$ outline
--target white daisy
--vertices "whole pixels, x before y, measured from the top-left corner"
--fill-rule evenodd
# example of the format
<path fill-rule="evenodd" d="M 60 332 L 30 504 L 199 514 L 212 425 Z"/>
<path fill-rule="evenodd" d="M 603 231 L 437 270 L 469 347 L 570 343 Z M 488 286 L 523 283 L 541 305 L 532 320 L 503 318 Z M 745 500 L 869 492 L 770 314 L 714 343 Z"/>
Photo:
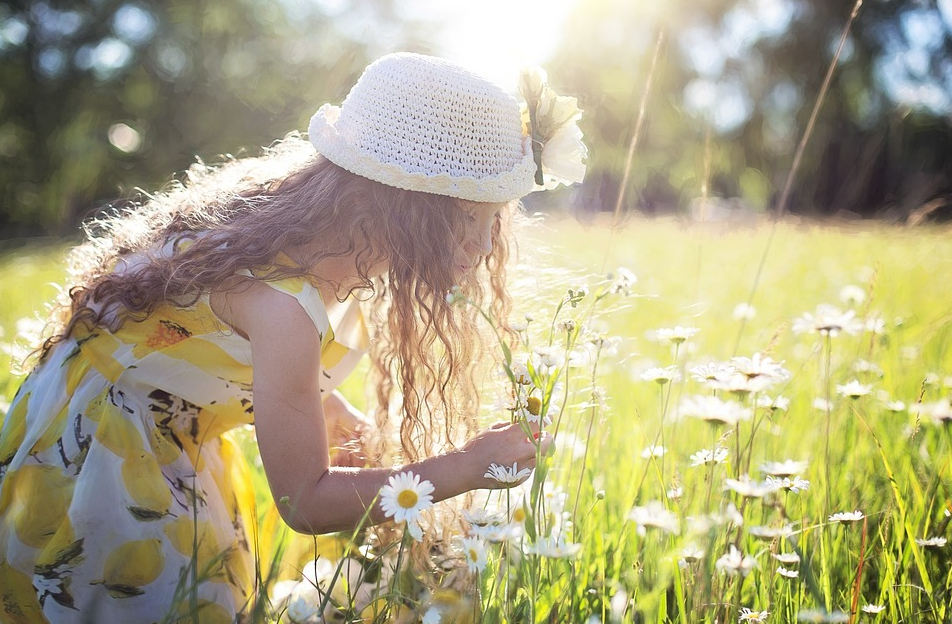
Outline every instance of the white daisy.
<path fill-rule="evenodd" d="M 773 476 L 792 476 L 804 472 L 808 466 L 807 462 L 787 459 L 781 462 L 764 462 L 760 468 L 761 472 Z"/>
<path fill-rule="evenodd" d="M 680 373 L 677 366 L 669 366 L 664 368 L 658 367 L 653 367 L 646 370 L 640 375 L 641 379 L 647 381 L 652 381 L 660 385 L 664 385 L 670 382 L 677 382 L 680 378 Z"/>
<path fill-rule="evenodd" d="M 947 542 L 947 539 L 943 537 L 933 537 L 926 539 L 916 539 L 915 541 L 917 545 L 928 548 L 940 548 L 946 546 Z"/>
<path fill-rule="evenodd" d="M 480 572 L 486 567 L 487 561 L 487 549 L 485 544 L 481 539 L 477 538 L 463 537 L 461 540 L 461 546 L 469 571 L 474 572 Z"/>
<path fill-rule="evenodd" d="M 743 555 L 732 543 L 728 553 L 721 556 L 715 563 L 715 569 L 730 576 L 740 575 L 746 577 L 757 564 L 755 559 L 749 555 Z"/>
<path fill-rule="evenodd" d="M 793 529 L 789 526 L 778 527 L 758 526 L 750 526 L 747 532 L 753 537 L 769 541 L 775 539 L 792 535 Z"/>
<path fill-rule="evenodd" d="M 796 579 L 799 575 L 799 571 L 794 569 L 788 569 L 782 566 L 778 566 L 776 572 L 781 576 L 790 579 Z"/>
<path fill-rule="evenodd" d="M 535 542 L 526 546 L 526 549 L 529 554 L 533 554 L 548 558 L 558 559 L 559 558 L 573 558 L 578 555 L 581 549 L 581 544 L 573 543 L 568 543 L 561 537 L 551 537 L 539 537 Z"/>
<path fill-rule="evenodd" d="M 515 484 L 521 482 L 531 474 L 531 468 L 518 469 L 518 464 L 514 462 L 511 468 L 493 463 L 489 466 L 488 470 L 484 475 L 485 478 L 492 479 L 500 483 L 507 484 Z"/>
<path fill-rule="evenodd" d="M 841 385 L 836 385 L 836 390 L 838 394 L 845 397 L 855 399 L 859 398 L 868 394 L 872 391 L 872 386 L 864 384 L 855 379 Z"/>
<path fill-rule="evenodd" d="M 662 457 L 667 451 L 666 447 L 659 445 L 650 445 L 641 452 L 641 457 L 647 459 L 654 457 Z"/>
<path fill-rule="evenodd" d="M 752 410 L 735 401 L 726 401 L 712 395 L 699 395 L 685 399 L 680 406 L 680 415 L 692 417 L 707 421 L 713 424 L 721 424 L 732 426 L 743 420 L 749 420 L 752 415 Z"/>
<path fill-rule="evenodd" d="M 788 477 L 774 477 L 768 476 L 766 478 L 766 482 L 770 483 L 780 489 L 788 491 L 796 494 L 803 490 L 809 489 L 811 481 L 802 479 L 798 476 L 794 476 L 792 479 Z"/>
<path fill-rule="evenodd" d="M 691 463 L 691 467 L 703 465 L 712 465 L 722 463 L 727 459 L 729 453 L 727 449 L 722 447 L 715 447 L 713 450 L 709 449 L 702 449 L 698 451 L 690 456 Z"/>
<path fill-rule="evenodd" d="M 885 610 L 885 606 L 872 604 L 868 604 L 863 606 L 861 610 L 866 613 L 871 614 L 878 614 Z"/>
<path fill-rule="evenodd" d="M 800 557 L 797 553 L 794 552 L 790 553 L 775 553 L 771 555 L 773 558 L 782 564 L 787 565 L 795 565 L 800 563 Z"/>
<path fill-rule="evenodd" d="M 712 363 L 710 364 L 694 366 L 690 371 L 694 379 L 703 383 L 712 383 L 716 384 L 725 382 L 738 372 L 733 366 L 723 363 Z"/>
<path fill-rule="evenodd" d="M 724 487 L 733 491 L 746 498 L 761 498 L 778 489 L 775 484 L 768 482 L 760 482 L 751 480 L 747 475 L 742 475 L 740 479 L 733 479 L 729 478 L 724 480 Z"/>
<path fill-rule="evenodd" d="M 396 522 L 411 521 L 417 521 L 421 512 L 433 506 L 432 494 L 434 490 L 432 483 L 426 480 L 422 480 L 411 471 L 391 476 L 387 484 L 380 489 L 380 505 L 387 517 L 392 517 Z"/>
<path fill-rule="evenodd" d="M 751 622 L 760 623 L 765 622 L 769 615 L 769 611 L 753 611 L 748 608 L 742 608 L 739 617 L 739 622 Z"/>
<path fill-rule="evenodd" d="M 817 306 L 815 314 L 807 312 L 795 320 L 792 327 L 794 333 L 817 333 L 823 336 L 835 337 L 840 333 L 857 334 L 863 327 L 863 323 L 855 318 L 855 313 L 852 309 L 844 312 L 833 306 L 825 304 Z"/>
<path fill-rule="evenodd" d="M 645 535 L 647 527 L 654 527 L 668 533 L 677 534 L 680 532 L 680 524 L 676 515 L 664 507 L 663 503 L 656 501 L 650 501 L 647 505 L 634 507 L 628 514 L 628 518 L 635 522 L 638 528 L 637 530 L 640 535 Z"/>
<path fill-rule="evenodd" d="M 855 285 L 847 285 L 840 290 L 839 297 L 842 302 L 848 306 L 855 307 L 863 303 L 866 298 L 866 291 L 862 288 Z"/>
<path fill-rule="evenodd" d="M 812 404 L 814 408 L 820 411 L 827 412 L 831 412 L 833 408 L 833 403 L 821 397 L 816 397 Z"/>
<path fill-rule="evenodd" d="M 839 512 L 829 516 L 828 521 L 832 523 L 850 524 L 861 520 L 866 516 L 859 510 L 851 512 Z"/>
<path fill-rule="evenodd" d="M 655 339 L 660 342 L 668 342 L 674 345 L 679 345 L 696 335 L 700 331 L 698 328 L 677 326 L 676 327 L 659 329 L 654 332 Z"/>
<path fill-rule="evenodd" d="M 734 309 L 732 315 L 735 320 L 743 320 L 748 321 L 753 319 L 756 315 L 756 308 L 748 303 L 743 302 L 737 304 Z"/>

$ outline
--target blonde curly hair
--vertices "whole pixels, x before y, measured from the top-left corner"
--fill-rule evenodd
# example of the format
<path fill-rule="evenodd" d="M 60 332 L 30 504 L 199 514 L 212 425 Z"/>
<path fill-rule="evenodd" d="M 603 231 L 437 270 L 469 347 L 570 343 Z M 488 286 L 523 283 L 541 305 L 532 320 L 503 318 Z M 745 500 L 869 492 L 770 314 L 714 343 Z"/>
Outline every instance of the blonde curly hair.
<path fill-rule="evenodd" d="M 371 360 L 376 379 L 375 418 L 381 431 L 388 431 L 391 414 L 399 415 L 400 453 L 393 454 L 386 435 L 375 439 L 371 461 L 400 459 L 412 462 L 438 449 L 454 448 L 459 436 L 475 430 L 478 400 L 475 367 L 483 348 L 474 307 L 449 305 L 445 295 L 455 285 L 503 321 L 512 306 L 506 290 L 506 268 L 510 251 L 510 224 L 517 202 L 502 205 L 492 228 L 493 249 L 475 273 L 456 285 L 453 259 L 467 216 L 456 198 L 397 189 L 352 174 L 317 154 L 300 136 L 290 135 L 257 157 L 232 159 L 216 166 L 196 163 L 181 180 L 86 225 L 87 241 L 71 253 L 71 286 L 54 319 L 54 334 L 39 351 L 42 359 L 56 343 L 68 338 L 80 323 L 114 329 L 127 320 L 145 318 L 164 302 L 188 307 L 202 295 L 226 287 L 238 270 L 272 266 L 278 254 L 330 236 L 339 237 L 326 249 L 310 244 L 311 255 L 268 275 L 268 280 L 305 275 L 321 282 L 321 276 L 309 275 L 307 268 L 330 256 L 354 255 L 359 282 L 345 287 L 349 294 L 367 289 L 377 295 L 370 300 Z M 383 276 L 370 276 L 370 269 L 383 263 L 389 268 Z M 121 272 L 113 270 L 122 260 L 136 257 Z"/>

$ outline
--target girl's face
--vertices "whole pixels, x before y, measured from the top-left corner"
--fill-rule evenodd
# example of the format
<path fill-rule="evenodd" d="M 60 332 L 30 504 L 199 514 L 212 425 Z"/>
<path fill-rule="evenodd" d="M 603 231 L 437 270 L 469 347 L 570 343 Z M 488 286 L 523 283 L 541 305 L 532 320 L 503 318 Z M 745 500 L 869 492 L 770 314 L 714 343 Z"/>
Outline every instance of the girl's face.
<path fill-rule="evenodd" d="M 456 266 L 456 272 L 462 277 L 472 272 L 493 249 L 492 232 L 496 218 L 503 205 L 495 203 L 461 202 L 461 208 L 466 214 L 462 236 L 455 256 Z"/>

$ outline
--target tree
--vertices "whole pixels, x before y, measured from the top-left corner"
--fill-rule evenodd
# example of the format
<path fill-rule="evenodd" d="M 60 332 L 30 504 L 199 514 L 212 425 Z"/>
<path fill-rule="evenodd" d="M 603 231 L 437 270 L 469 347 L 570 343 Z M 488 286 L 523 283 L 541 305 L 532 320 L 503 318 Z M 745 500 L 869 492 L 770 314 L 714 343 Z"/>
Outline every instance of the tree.
<path fill-rule="evenodd" d="M 244 149 L 252 152 L 295 129 L 306 129 L 308 118 L 322 102 L 340 102 L 369 59 L 382 52 L 373 41 L 412 49 L 416 39 L 415 29 L 395 21 L 391 4 L 374 0 L 350 0 L 331 14 L 327 4 L 244 0 L 104 0 L 81 2 L 62 0 L 22 0 L 0 5 L 0 226 L 5 237 L 44 233 L 58 235 L 73 231 L 79 219 L 112 199 L 162 185 L 173 172 L 185 170 L 198 157 L 210 160 Z"/>

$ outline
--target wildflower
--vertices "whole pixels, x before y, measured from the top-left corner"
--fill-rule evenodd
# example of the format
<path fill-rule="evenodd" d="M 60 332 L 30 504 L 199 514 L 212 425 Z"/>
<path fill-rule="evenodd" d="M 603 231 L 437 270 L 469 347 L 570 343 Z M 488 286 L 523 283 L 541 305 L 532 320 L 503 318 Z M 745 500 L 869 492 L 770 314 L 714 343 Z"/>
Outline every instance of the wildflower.
<path fill-rule="evenodd" d="M 871 316 L 866 318 L 863 325 L 863 329 L 867 332 L 880 336 L 885 335 L 886 331 L 886 324 L 885 320 L 877 316 Z"/>
<path fill-rule="evenodd" d="M 790 399 L 782 395 L 778 395 L 776 398 L 772 398 L 766 395 L 760 395 L 757 400 L 757 407 L 764 408 L 776 411 L 788 411 L 790 403 Z"/>
<path fill-rule="evenodd" d="M 742 302 L 737 304 L 734 309 L 732 315 L 735 320 L 741 320 L 748 321 L 753 319 L 756 315 L 756 308 L 750 304 Z"/>
<path fill-rule="evenodd" d="M 819 411 L 831 412 L 833 408 L 832 402 L 820 397 L 814 399 L 812 406 Z"/>
<path fill-rule="evenodd" d="M 933 424 L 937 425 L 952 424 L 952 405 L 947 397 L 946 398 L 935 402 L 925 403 L 920 403 L 910 406 L 909 411 L 914 414 L 931 420 Z"/>
<path fill-rule="evenodd" d="M 465 557 L 468 569 L 472 572 L 480 572 L 486 567 L 487 561 L 487 550 L 483 541 L 478 538 L 463 537 L 461 540 L 463 553 Z"/>
<path fill-rule="evenodd" d="M 885 610 L 885 606 L 872 604 L 868 604 L 863 606 L 861 610 L 865 613 L 872 614 L 878 614 Z"/>
<path fill-rule="evenodd" d="M 884 371 L 880 366 L 872 362 L 866 361 L 868 360 L 858 359 L 852 366 L 853 371 L 859 374 L 866 374 L 881 378 L 884 376 Z"/>
<path fill-rule="evenodd" d="M 776 382 L 788 380 L 791 376 L 791 373 L 783 367 L 783 362 L 777 362 L 768 356 L 764 356 L 759 353 L 755 353 L 752 357 L 735 357 L 731 359 L 732 366 L 741 374 L 750 379 L 766 377 Z"/>
<path fill-rule="evenodd" d="M 500 524 L 504 522 L 504 518 L 503 513 L 491 511 L 481 507 L 462 509 L 462 517 L 471 525 L 481 527 L 496 524 Z"/>
<path fill-rule="evenodd" d="M 900 400 L 895 400 L 893 401 L 886 401 L 883 406 L 886 410 L 891 412 L 898 413 L 902 412 L 906 410 L 906 406 L 904 402 Z"/>
<path fill-rule="evenodd" d="M 754 526 L 748 529 L 748 533 L 755 538 L 771 541 L 770 540 L 789 536 L 794 532 L 790 526 L 778 527 Z"/>
<path fill-rule="evenodd" d="M 782 489 L 796 494 L 803 490 L 809 489 L 810 481 L 799 478 L 801 477 L 796 476 L 792 478 L 786 477 L 781 478 L 769 476 L 765 478 L 767 482 L 772 484 L 778 489 Z"/>
<path fill-rule="evenodd" d="M 670 366 L 663 368 L 657 367 L 649 368 L 641 374 L 641 378 L 646 381 L 654 381 L 660 385 L 664 385 L 670 382 L 678 381 L 680 378 L 680 373 L 677 366 Z"/>
<path fill-rule="evenodd" d="M 659 445 L 650 445 L 644 449 L 641 453 L 641 457 L 647 459 L 653 457 L 662 457 L 667 451 L 666 447 Z"/>
<path fill-rule="evenodd" d="M 807 463 L 802 461 L 788 460 L 781 462 L 765 462 L 760 469 L 763 473 L 774 476 L 791 476 L 802 472 L 807 468 Z"/>
<path fill-rule="evenodd" d="M 527 331 L 530 321 L 531 323 L 530 317 L 526 316 L 525 321 L 516 321 L 510 322 L 510 328 L 517 332 L 523 332 Z"/>
<path fill-rule="evenodd" d="M 711 465 L 723 463 L 728 456 L 728 449 L 721 447 L 716 447 L 712 450 L 706 449 L 702 449 L 690 456 L 691 463 L 691 467 L 703 465 Z"/>
<path fill-rule="evenodd" d="M 753 611 L 747 607 L 741 609 L 739 617 L 739 622 L 752 622 L 761 623 L 765 621 L 769 615 L 769 611 Z"/>
<path fill-rule="evenodd" d="M 692 543 L 687 545 L 682 549 L 681 556 L 683 559 L 689 562 L 700 561 L 705 555 L 705 551 Z"/>
<path fill-rule="evenodd" d="M 817 333 L 823 336 L 836 337 L 839 333 L 844 332 L 852 335 L 858 333 L 862 327 L 862 323 L 855 318 L 855 312 L 851 310 L 843 312 L 831 305 L 822 304 L 817 307 L 815 315 L 808 312 L 795 320 L 792 328 L 795 333 Z"/>
<path fill-rule="evenodd" d="M 679 487 L 675 487 L 670 489 L 666 492 L 666 495 L 669 500 L 679 500 L 683 495 L 683 488 Z"/>
<path fill-rule="evenodd" d="M 519 362 L 513 362 L 510 366 L 510 371 L 515 382 L 521 385 L 528 385 L 532 383 L 530 374 L 526 364 Z"/>
<path fill-rule="evenodd" d="M 651 501 L 645 506 L 636 506 L 629 513 L 628 518 L 635 522 L 639 535 L 645 535 L 647 527 L 653 527 L 658 528 L 667 533 L 678 534 L 680 531 L 680 525 L 677 518 L 673 513 L 666 509 L 662 503 L 657 501 Z"/>
<path fill-rule="evenodd" d="M 866 298 L 866 293 L 864 289 L 855 285 L 846 285 L 840 291 L 839 296 L 841 301 L 845 304 L 852 307 L 858 306 L 864 302 Z"/>
<path fill-rule="evenodd" d="M 654 332 L 655 339 L 660 342 L 668 342 L 674 345 L 680 345 L 701 331 L 697 328 L 689 327 L 676 326 L 673 328 L 667 328 L 659 329 Z"/>
<path fill-rule="evenodd" d="M 753 412 L 739 403 L 732 401 L 725 401 L 715 396 L 699 395 L 686 399 L 681 403 L 680 410 L 682 415 L 693 417 L 716 424 L 722 424 L 733 426 L 742 420 L 749 420 Z"/>
<path fill-rule="evenodd" d="M 728 553 L 720 557 L 715 563 L 715 569 L 730 576 L 740 575 L 746 577 L 757 564 L 755 559 L 749 555 L 744 555 L 732 544 Z"/>
<path fill-rule="evenodd" d="M 734 367 L 728 364 L 720 363 L 711 363 L 713 364 L 699 365 L 691 368 L 692 377 L 696 380 L 703 383 L 712 383 L 716 384 L 725 383 L 738 372 Z"/>
<path fill-rule="evenodd" d="M 761 498 L 778 489 L 776 486 L 768 482 L 759 482 L 750 480 L 747 475 L 743 475 L 740 480 L 728 478 L 724 482 L 725 489 L 729 489 L 737 493 L 746 498 Z"/>
<path fill-rule="evenodd" d="M 553 368 L 561 364 L 563 360 L 560 353 L 558 353 L 555 349 L 546 347 L 536 347 L 533 351 L 539 362 L 542 367 Z"/>
<path fill-rule="evenodd" d="M 770 555 L 775 559 L 782 564 L 787 565 L 795 565 L 800 563 L 800 557 L 797 553 L 794 552 L 790 553 L 775 553 Z"/>
<path fill-rule="evenodd" d="M 855 379 L 845 384 L 836 386 L 837 393 L 845 397 L 855 399 L 866 395 L 870 393 L 872 389 L 872 385 L 865 385 Z"/>
<path fill-rule="evenodd" d="M 933 537 L 926 539 L 916 539 L 915 541 L 917 545 L 928 548 L 940 548 L 946 546 L 947 542 L 947 539 L 943 537 Z"/>
<path fill-rule="evenodd" d="M 610 292 L 614 294 L 622 294 L 626 296 L 630 294 L 631 288 L 637 281 L 636 275 L 624 267 L 617 267 L 615 276 L 609 276 L 610 278 L 615 277 L 610 288 Z"/>
<path fill-rule="evenodd" d="M 850 524 L 862 520 L 866 516 L 859 510 L 851 512 L 839 512 L 829 516 L 828 521 L 832 523 Z"/>
<path fill-rule="evenodd" d="M 780 576 L 790 579 L 796 579 L 799 575 L 799 570 L 789 569 L 779 565 L 776 571 Z"/>
<path fill-rule="evenodd" d="M 564 333 L 569 333 L 574 332 L 577 327 L 577 325 L 575 321 L 571 319 L 566 319 L 558 322 L 556 328 L 559 332 Z"/>
<path fill-rule="evenodd" d="M 430 481 L 422 480 L 411 471 L 391 476 L 387 484 L 380 489 L 380 505 L 387 517 L 392 517 L 397 522 L 418 520 L 421 512 L 433 506 L 432 494 L 435 489 Z"/>
<path fill-rule="evenodd" d="M 518 469 L 518 464 L 514 462 L 511 468 L 493 463 L 489 466 L 488 470 L 484 475 L 485 478 L 492 479 L 503 484 L 515 484 L 521 482 L 531 474 L 531 468 Z"/>
<path fill-rule="evenodd" d="M 581 544 L 565 542 L 564 538 L 560 537 L 540 537 L 532 544 L 527 546 L 527 550 L 529 554 L 533 554 L 548 558 L 573 558 L 578 555 L 581 549 Z"/>
<path fill-rule="evenodd" d="M 286 613 L 291 623 L 298 624 L 304 624 L 307 622 L 317 621 L 320 616 L 320 606 L 322 602 L 322 595 L 315 590 L 314 592 L 300 592 L 291 596 L 287 604 Z"/>

